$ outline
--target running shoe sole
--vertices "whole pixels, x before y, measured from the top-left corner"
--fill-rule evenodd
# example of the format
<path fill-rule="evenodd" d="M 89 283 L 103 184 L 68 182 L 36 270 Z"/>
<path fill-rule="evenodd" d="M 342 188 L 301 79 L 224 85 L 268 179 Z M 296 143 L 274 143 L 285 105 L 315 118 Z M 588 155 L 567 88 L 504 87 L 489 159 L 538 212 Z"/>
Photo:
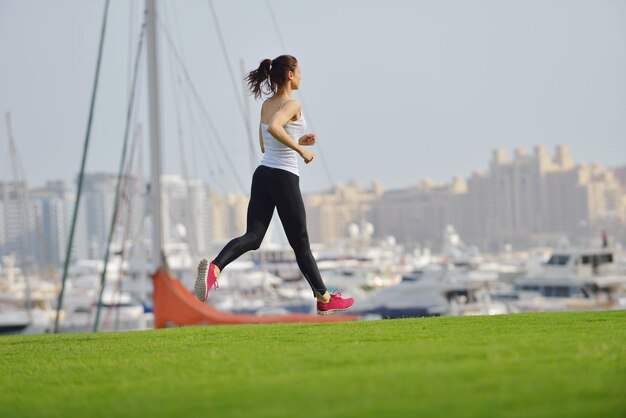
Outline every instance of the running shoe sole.
<path fill-rule="evenodd" d="M 208 274 L 209 264 L 207 259 L 202 259 L 198 266 L 197 273 L 197 277 L 194 288 L 194 294 L 198 300 L 202 302 L 206 301 L 208 296 L 207 293 L 207 278 Z"/>
<path fill-rule="evenodd" d="M 320 315 L 327 315 L 332 314 L 338 312 L 344 312 L 352 308 L 352 306 L 342 309 L 331 309 L 324 311 L 317 310 L 317 314 Z"/>

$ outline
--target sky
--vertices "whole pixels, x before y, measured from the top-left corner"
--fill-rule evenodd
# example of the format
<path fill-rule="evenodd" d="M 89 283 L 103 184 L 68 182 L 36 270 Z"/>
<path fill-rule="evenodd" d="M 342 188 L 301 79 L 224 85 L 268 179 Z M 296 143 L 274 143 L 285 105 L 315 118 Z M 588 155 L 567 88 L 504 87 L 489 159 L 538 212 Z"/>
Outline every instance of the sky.
<path fill-rule="evenodd" d="M 226 192 L 248 191 L 252 168 L 261 158 L 256 134 L 252 139 L 254 150 L 252 162 L 245 117 L 257 129 L 260 104 L 243 92 L 242 65 L 248 72 L 263 59 L 289 53 L 299 58 L 303 79 L 296 98 L 302 100 L 310 131 L 317 133 L 316 158 L 310 165 L 300 164 L 302 191 L 307 192 L 326 190 L 334 183 L 357 182 L 366 186 L 378 179 L 387 189 L 409 187 L 427 178 L 440 183 L 487 168 L 493 149 L 501 146 L 510 157 L 517 147 L 532 152 L 534 145 L 545 144 L 551 154 L 558 143 L 568 145 L 575 161 L 614 167 L 626 164 L 626 2 L 618 0 L 473 0 L 384 0 L 158 0 L 164 171 L 175 175 L 185 172 Z M 62 179 L 73 182 L 79 170 L 96 67 L 104 0 L 0 0 L 0 182 L 12 179 L 5 113 L 11 112 L 14 136 L 29 185 L 41 186 L 48 180 Z M 143 2 L 111 0 L 86 171 L 117 173 L 121 154 L 134 56 L 138 44 Z M 142 138 L 143 152 L 134 153 L 135 171 L 148 173 L 146 74 L 142 63 L 135 111 L 132 119 L 131 138 Z M 225 55 L 215 23 L 216 15 L 225 47 Z"/>

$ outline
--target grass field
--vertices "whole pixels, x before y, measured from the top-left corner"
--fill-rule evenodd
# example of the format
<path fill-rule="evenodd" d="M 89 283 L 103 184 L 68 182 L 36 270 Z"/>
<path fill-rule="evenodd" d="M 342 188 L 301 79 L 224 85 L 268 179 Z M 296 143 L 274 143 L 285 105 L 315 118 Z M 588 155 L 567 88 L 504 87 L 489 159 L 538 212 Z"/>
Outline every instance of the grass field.
<path fill-rule="evenodd" d="M 494 417 L 626 417 L 626 311 L 607 312 L 551 313 L 481 317 L 445 317 L 328 324 L 288 324 L 181 328 L 140 332 L 0 337 L 0 417 L 192 417 L 196 416 L 253 417 Z"/>

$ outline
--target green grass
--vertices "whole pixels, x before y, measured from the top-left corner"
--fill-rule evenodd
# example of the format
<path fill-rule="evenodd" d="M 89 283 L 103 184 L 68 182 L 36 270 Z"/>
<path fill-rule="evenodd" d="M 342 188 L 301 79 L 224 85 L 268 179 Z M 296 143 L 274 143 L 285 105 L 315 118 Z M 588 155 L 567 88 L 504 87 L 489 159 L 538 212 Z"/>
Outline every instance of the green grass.
<path fill-rule="evenodd" d="M 626 311 L 605 312 L 551 313 L 481 317 L 446 317 L 329 324 L 289 324 L 184 328 L 124 333 L 74 334 L 0 338 L 0 417 L 36 416 L 41 417 L 191 417 L 195 416 L 254 417 L 491 417 L 626 417 Z"/>

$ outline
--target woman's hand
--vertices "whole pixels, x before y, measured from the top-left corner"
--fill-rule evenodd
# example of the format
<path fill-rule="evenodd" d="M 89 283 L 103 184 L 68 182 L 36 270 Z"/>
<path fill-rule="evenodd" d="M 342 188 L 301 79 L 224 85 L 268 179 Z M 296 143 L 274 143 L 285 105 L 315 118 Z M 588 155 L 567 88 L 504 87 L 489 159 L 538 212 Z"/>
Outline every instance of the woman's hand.
<path fill-rule="evenodd" d="M 310 146 L 314 145 L 316 141 L 316 137 L 315 134 L 309 133 L 308 133 L 299 138 L 298 143 L 299 145 L 304 146 Z"/>
<path fill-rule="evenodd" d="M 303 149 L 301 154 L 300 154 L 304 160 L 305 163 L 307 164 L 311 162 L 314 158 L 314 154 L 312 152 L 304 150 Z"/>

